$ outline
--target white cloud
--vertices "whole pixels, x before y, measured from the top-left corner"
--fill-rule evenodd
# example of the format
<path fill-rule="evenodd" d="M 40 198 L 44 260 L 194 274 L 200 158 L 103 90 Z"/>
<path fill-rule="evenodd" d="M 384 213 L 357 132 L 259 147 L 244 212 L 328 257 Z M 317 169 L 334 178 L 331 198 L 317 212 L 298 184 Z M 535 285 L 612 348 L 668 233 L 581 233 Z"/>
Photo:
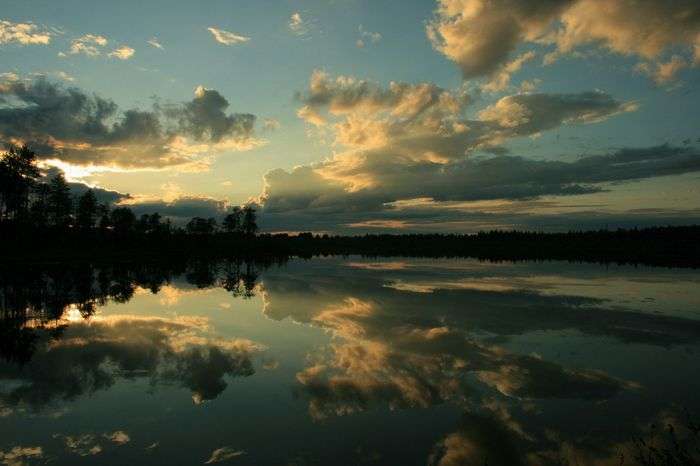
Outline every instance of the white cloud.
<path fill-rule="evenodd" d="M 128 46 L 124 45 L 114 50 L 108 54 L 109 57 L 116 58 L 122 60 L 127 60 L 133 56 L 136 50 Z"/>
<path fill-rule="evenodd" d="M 0 81 L 11 82 L 20 80 L 19 79 L 19 75 L 13 72 L 3 72 L 5 73 L 0 73 Z"/>
<path fill-rule="evenodd" d="M 308 28 L 306 24 L 302 18 L 300 12 L 294 12 L 290 17 L 288 24 L 288 28 L 289 28 L 291 32 L 297 35 L 304 35 L 308 32 Z"/>
<path fill-rule="evenodd" d="M 164 48 L 162 44 L 159 41 L 157 37 L 153 37 L 147 41 L 148 44 L 158 49 L 163 50 Z"/>
<path fill-rule="evenodd" d="M 365 30 L 361 24 L 358 29 L 360 37 L 356 42 L 356 46 L 359 48 L 364 48 L 367 43 L 375 44 L 382 40 L 382 35 L 378 32 L 373 32 Z"/>
<path fill-rule="evenodd" d="M 279 129 L 281 125 L 279 121 L 277 119 L 271 118 L 265 118 L 263 122 L 263 128 L 264 130 L 273 131 Z"/>
<path fill-rule="evenodd" d="M 55 73 L 57 77 L 65 81 L 70 82 L 74 82 L 75 78 L 71 75 L 66 72 L 62 71 L 58 71 Z"/>
<path fill-rule="evenodd" d="M 49 45 L 52 35 L 51 33 L 41 29 L 36 25 L 32 23 L 15 23 L 5 20 L 0 20 L 0 44 L 5 44 L 14 43 L 24 45 Z"/>
<path fill-rule="evenodd" d="M 72 40 L 69 52 L 71 54 L 82 54 L 92 57 L 101 55 L 103 47 L 107 46 L 108 41 L 106 37 L 99 35 L 87 34 L 73 40 Z"/>
<path fill-rule="evenodd" d="M 213 36 L 216 41 L 224 45 L 233 45 L 248 42 L 251 38 L 244 36 L 231 32 L 225 30 L 219 29 L 213 27 L 209 27 L 208 30 Z"/>

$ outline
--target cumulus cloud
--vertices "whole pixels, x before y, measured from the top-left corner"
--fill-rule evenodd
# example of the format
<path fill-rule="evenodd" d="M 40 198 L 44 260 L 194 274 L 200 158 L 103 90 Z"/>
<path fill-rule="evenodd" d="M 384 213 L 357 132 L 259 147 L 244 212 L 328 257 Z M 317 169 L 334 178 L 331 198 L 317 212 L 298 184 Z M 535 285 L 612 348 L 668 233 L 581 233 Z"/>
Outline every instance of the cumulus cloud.
<path fill-rule="evenodd" d="M 682 0 L 671 2 L 660 0 L 549 0 L 501 0 L 497 1 L 475 0 L 440 0 L 434 18 L 427 27 L 427 33 L 435 48 L 460 67 L 465 79 L 497 74 L 502 71 L 514 52 L 523 45 L 541 45 L 555 48 L 544 60 L 549 63 L 584 46 L 597 46 L 614 53 L 637 56 L 645 60 L 655 60 L 672 47 L 682 47 L 697 58 L 697 45 L 700 34 L 700 6 L 695 0 Z"/>
<path fill-rule="evenodd" d="M 358 40 L 356 42 L 357 48 L 364 48 L 368 43 L 375 44 L 381 41 L 382 37 L 381 33 L 377 32 L 367 31 L 361 24 L 358 28 L 359 36 Z"/>
<path fill-rule="evenodd" d="M 206 217 L 218 217 L 225 212 L 227 202 L 209 198 L 199 197 L 178 196 L 170 200 L 141 200 L 137 197 L 123 203 L 130 206 L 137 214 L 153 212 L 158 212 L 175 220 L 185 220 L 195 216 Z"/>
<path fill-rule="evenodd" d="M 133 56 L 136 50 L 128 46 L 124 45 L 114 50 L 108 54 L 109 57 L 116 58 L 122 60 L 127 60 Z"/>
<path fill-rule="evenodd" d="M 101 55 L 103 48 L 108 44 L 108 39 L 101 35 L 87 34 L 72 40 L 69 52 L 71 54 L 83 54 L 90 57 L 95 57 Z"/>
<path fill-rule="evenodd" d="M 602 173 L 579 171 L 583 163 L 613 167 L 605 181 L 643 177 L 630 164 L 628 172 L 613 165 L 616 157 L 581 160 L 576 162 L 536 161 L 504 154 L 503 144 L 515 138 L 533 136 L 565 125 L 590 124 L 637 109 L 635 102 L 622 102 L 601 91 L 584 92 L 573 94 L 549 94 L 535 93 L 506 96 L 477 112 L 476 119 L 465 116 L 472 99 L 462 91 L 450 91 L 430 83 L 411 84 L 394 82 L 385 87 L 372 82 L 344 76 L 333 78 L 318 70 L 311 77 L 309 89 L 296 95 L 302 106 L 298 115 L 309 123 L 331 129 L 335 136 L 334 144 L 345 148 L 327 160 L 307 166 L 297 167 L 290 172 L 275 169 L 266 175 L 264 192 L 260 200 L 264 205 L 264 213 L 272 213 L 312 211 L 321 215 L 348 213 L 356 215 L 387 210 L 386 204 L 404 199 L 427 197 L 440 200 L 524 199 L 550 194 L 581 194 L 598 190 L 593 184 L 604 181 Z M 661 155 L 655 160 L 665 167 L 670 163 L 680 172 L 695 170 L 686 165 L 689 154 L 673 153 L 673 162 Z M 662 173 L 663 169 L 650 163 L 646 177 Z M 477 152 L 497 154 L 486 158 L 474 158 Z M 601 179 L 585 178 L 596 173 Z"/>
<path fill-rule="evenodd" d="M 634 102 L 620 102 L 604 92 L 596 91 L 573 94 L 523 94 L 505 97 L 478 113 L 481 121 L 493 122 L 504 128 L 517 128 L 516 133 L 523 135 L 530 135 L 565 124 L 578 123 L 595 123 L 606 119 L 617 114 L 636 110 L 638 105 Z"/>
<path fill-rule="evenodd" d="M 366 231 L 372 227 L 399 230 L 403 227 L 418 230 L 450 227 L 464 231 L 495 228 L 528 228 L 565 230 L 576 224 L 580 228 L 600 228 L 605 224 L 627 227 L 660 223 L 686 223 L 700 214 L 684 210 L 662 212 L 657 210 L 608 213 L 603 211 L 548 215 L 546 204 L 540 207 L 541 213 L 536 215 L 522 203 L 527 200 L 549 195 L 568 196 L 604 191 L 600 183 L 626 181 L 700 171 L 700 154 L 697 149 L 660 146 L 641 149 L 623 149 L 613 153 L 588 156 L 571 162 L 535 160 L 509 155 L 465 160 L 444 164 L 426 162 L 406 164 L 399 170 L 393 166 L 379 167 L 371 174 L 378 180 L 376 188 L 348 191 L 340 181 L 326 180 L 311 167 L 299 167 L 289 173 L 280 169 L 267 174 L 266 182 L 265 224 L 270 228 L 277 226 L 291 228 L 341 229 L 345 226 Z M 501 210 L 483 206 L 459 205 L 465 201 L 499 200 L 508 199 L 520 203 L 508 204 Z M 429 200 L 422 202 L 396 202 L 397 199 L 415 200 L 426 196 Z"/>
<path fill-rule="evenodd" d="M 244 43 L 250 41 L 250 37 L 243 36 L 238 34 L 221 29 L 219 29 L 212 27 L 207 28 L 207 29 L 218 43 L 229 46 Z"/>
<path fill-rule="evenodd" d="M 505 90 L 508 86 L 510 82 L 512 74 L 513 74 L 520 70 L 525 63 L 535 58 L 536 54 L 532 50 L 519 56 L 507 63 L 496 73 L 492 76 L 491 80 L 484 85 L 483 89 L 490 92 L 497 92 Z"/>
<path fill-rule="evenodd" d="M 264 130 L 273 131 L 277 130 L 281 127 L 281 123 L 277 119 L 273 118 L 265 118 L 263 121 L 263 128 Z"/>
<path fill-rule="evenodd" d="M 689 65 L 685 59 L 678 55 L 674 55 L 666 62 L 649 63 L 647 62 L 638 64 L 636 68 L 639 71 L 649 76 L 659 85 L 665 85 L 675 80 L 678 73 Z"/>
<path fill-rule="evenodd" d="M 94 186 L 90 186 L 84 183 L 74 181 L 70 181 L 68 183 L 72 196 L 78 197 L 85 193 L 88 189 L 92 190 L 96 197 L 98 202 L 110 205 L 126 200 L 131 197 L 127 194 Z M 42 169 L 42 174 L 41 181 L 48 183 L 51 178 L 59 174 L 67 175 L 59 168 L 54 166 L 49 166 Z"/>
<path fill-rule="evenodd" d="M 230 104 L 228 100 L 215 90 L 198 86 L 195 90 L 195 96 L 193 100 L 175 108 L 168 110 L 171 116 L 179 121 L 179 128 L 183 133 L 193 136 L 196 141 L 210 141 L 216 143 L 231 135 L 247 135 L 251 134 L 256 117 L 251 114 L 225 114 Z"/>
<path fill-rule="evenodd" d="M 242 150 L 251 148 L 260 142 L 252 136 L 256 116 L 245 113 L 226 113 L 230 102 L 215 90 L 198 87 L 192 100 L 178 104 L 158 104 L 147 110 L 133 109 L 122 111 L 110 100 L 72 87 L 67 88 L 42 78 L 32 80 L 6 80 L 0 83 L 0 103 L 4 104 L 0 111 L 0 141 L 5 142 L 25 142 L 31 145 L 41 157 L 81 165 L 107 166 L 133 168 L 160 168 L 175 166 L 205 169 L 210 161 L 210 154 L 228 150 Z"/>
<path fill-rule="evenodd" d="M 0 44 L 9 44 L 13 43 L 23 45 L 49 45 L 53 34 L 32 23 L 14 23 L 7 20 L 0 20 Z"/>

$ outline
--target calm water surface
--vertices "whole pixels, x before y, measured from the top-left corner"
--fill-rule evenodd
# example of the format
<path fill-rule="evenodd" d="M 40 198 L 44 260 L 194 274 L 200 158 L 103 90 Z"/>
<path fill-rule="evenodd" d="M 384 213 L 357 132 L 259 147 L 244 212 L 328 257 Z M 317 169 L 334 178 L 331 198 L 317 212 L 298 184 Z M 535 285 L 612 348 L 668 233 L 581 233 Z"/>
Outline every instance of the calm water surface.
<path fill-rule="evenodd" d="M 292 261 L 267 268 L 227 263 L 201 263 L 172 272 L 153 267 L 79 268 L 3 272 L 0 300 L 2 315 L 0 374 L 0 464 L 111 465 L 167 464 L 310 465 L 476 465 L 619 464 L 620 452 L 629 454 L 632 440 L 648 433 L 650 424 L 682 426 L 687 413 L 700 415 L 700 275 L 699 271 L 552 263 L 484 263 L 472 260 L 399 259 L 372 260 L 352 257 Z"/>

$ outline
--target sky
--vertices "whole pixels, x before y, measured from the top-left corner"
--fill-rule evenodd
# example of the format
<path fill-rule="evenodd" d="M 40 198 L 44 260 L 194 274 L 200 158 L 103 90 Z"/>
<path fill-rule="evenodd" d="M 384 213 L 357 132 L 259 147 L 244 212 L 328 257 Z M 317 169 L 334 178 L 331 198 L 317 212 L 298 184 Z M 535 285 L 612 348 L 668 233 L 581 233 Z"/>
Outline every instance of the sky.
<path fill-rule="evenodd" d="M 412 232 L 472 232 L 485 229 L 512 228 L 548 231 L 700 223 L 700 3 L 695 0 L 262 0 L 165 1 L 3 0 L 0 12 L 0 144 L 30 144 L 49 173 L 61 169 L 70 181 L 86 185 L 139 212 L 157 211 L 178 221 L 195 215 L 220 217 L 233 205 L 256 204 L 262 231 L 308 231 L 350 234 Z"/>

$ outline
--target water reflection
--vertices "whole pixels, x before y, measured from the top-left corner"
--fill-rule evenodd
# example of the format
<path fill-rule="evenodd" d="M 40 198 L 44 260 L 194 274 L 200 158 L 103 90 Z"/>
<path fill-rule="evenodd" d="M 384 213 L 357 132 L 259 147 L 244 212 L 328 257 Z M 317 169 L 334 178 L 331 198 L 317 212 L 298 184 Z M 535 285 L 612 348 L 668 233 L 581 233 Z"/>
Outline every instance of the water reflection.
<path fill-rule="evenodd" d="M 196 463 L 285 464 L 411 464 L 460 465 L 619 464 L 622 453 L 627 464 L 636 464 L 634 438 L 646 435 L 649 424 L 673 425 L 679 446 L 697 436 L 682 411 L 698 412 L 700 381 L 694 358 L 700 341 L 698 272 L 547 264 L 489 264 L 466 260 L 371 261 L 349 257 L 282 263 L 200 261 L 187 263 L 58 267 L 23 267 L 0 271 L 0 433 L 7 433 L 0 445 L 0 463 L 45 461 L 71 465 L 78 458 L 106 464 Z M 80 409 L 99 410 L 103 416 L 90 427 L 80 418 Z M 197 437 L 180 435 L 174 425 L 199 425 Z M 114 403 L 139 406 L 122 413 Z M 184 390 L 195 403 L 177 402 Z M 265 446 L 271 438 L 279 448 Z"/>

